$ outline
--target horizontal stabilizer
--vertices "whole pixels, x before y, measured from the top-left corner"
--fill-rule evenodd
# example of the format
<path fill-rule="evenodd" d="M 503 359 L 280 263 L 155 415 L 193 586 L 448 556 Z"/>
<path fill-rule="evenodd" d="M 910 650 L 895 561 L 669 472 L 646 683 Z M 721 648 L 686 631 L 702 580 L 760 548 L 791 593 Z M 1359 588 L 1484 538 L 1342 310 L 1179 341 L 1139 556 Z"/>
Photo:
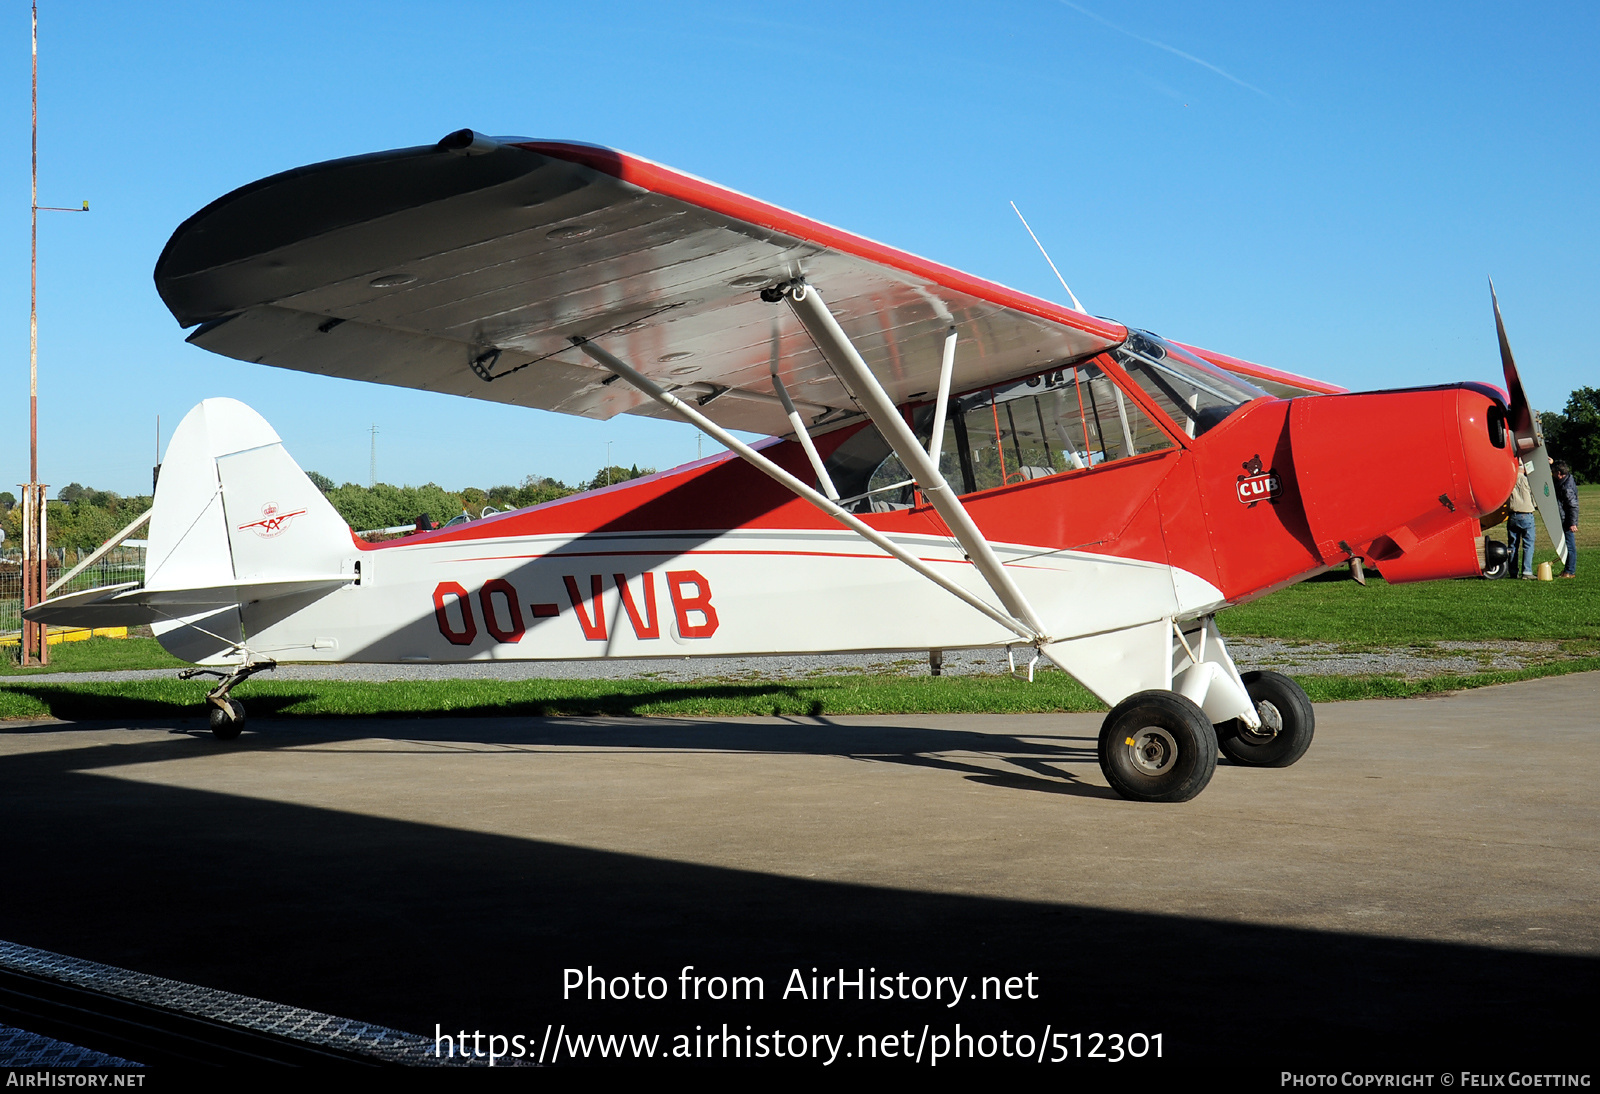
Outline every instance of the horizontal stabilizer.
<path fill-rule="evenodd" d="M 23 615 L 29 621 L 59 627 L 81 627 L 88 628 L 147 625 L 156 619 L 148 606 L 131 602 L 118 603 L 117 594 L 137 588 L 137 583 L 125 583 L 52 597 L 24 610 Z"/>
<path fill-rule="evenodd" d="M 195 614 L 206 607 L 221 607 L 312 593 L 329 592 L 354 582 L 354 574 L 283 579 L 265 582 L 184 589 L 156 590 L 137 588 L 135 582 L 68 594 L 46 600 L 26 610 L 23 615 L 30 621 L 53 626 L 92 627 L 149 625 Z"/>

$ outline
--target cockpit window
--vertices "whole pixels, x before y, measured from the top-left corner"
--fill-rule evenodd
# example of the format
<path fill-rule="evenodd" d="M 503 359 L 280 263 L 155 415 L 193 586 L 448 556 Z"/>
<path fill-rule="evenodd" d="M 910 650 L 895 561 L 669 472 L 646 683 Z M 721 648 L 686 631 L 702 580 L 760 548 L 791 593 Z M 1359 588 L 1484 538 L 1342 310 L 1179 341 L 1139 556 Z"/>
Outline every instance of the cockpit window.
<path fill-rule="evenodd" d="M 1037 376 L 968 394 L 955 401 L 945 441 L 961 449 L 965 492 L 1010 485 L 1168 447 L 1173 443 L 1097 366 L 1088 363 L 1062 367 Z"/>
<path fill-rule="evenodd" d="M 1184 350 L 1146 332 L 1130 331 L 1128 339 L 1111 353 L 1117 362 L 1190 437 L 1199 437 L 1222 421 L 1241 405 L 1269 393 L 1210 365 Z"/>
<path fill-rule="evenodd" d="M 964 394 L 951 400 L 940 450 L 940 472 L 959 493 L 966 494 L 1096 466 L 1106 462 L 1172 447 L 1172 440 L 1093 363 L 1059 366 L 1036 376 Z M 825 463 L 845 508 L 858 513 L 908 508 L 916 502 L 913 478 L 875 428 L 868 426 L 841 444 Z M 920 443 L 927 447 L 932 427 L 933 407 L 925 405 L 914 410 L 909 421 Z"/>

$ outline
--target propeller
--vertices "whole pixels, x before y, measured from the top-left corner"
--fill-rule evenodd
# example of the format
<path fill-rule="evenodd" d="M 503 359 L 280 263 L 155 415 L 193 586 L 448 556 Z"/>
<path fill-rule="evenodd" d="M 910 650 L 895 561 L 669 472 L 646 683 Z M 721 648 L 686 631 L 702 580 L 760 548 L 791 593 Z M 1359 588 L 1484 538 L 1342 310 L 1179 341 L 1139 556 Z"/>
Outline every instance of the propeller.
<path fill-rule="evenodd" d="M 1528 401 L 1516 366 L 1491 277 L 1490 282 L 1491 296 L 1506 387 L 1510 400 L 1507 416 L 1507 426 L 1513 448 L 1527 475 L 1537 507 L 1549 536 L 1562 563 L 1566 562 L 1565 538 L 1548 455 L 1546 451 L 1538 416 Z"/>

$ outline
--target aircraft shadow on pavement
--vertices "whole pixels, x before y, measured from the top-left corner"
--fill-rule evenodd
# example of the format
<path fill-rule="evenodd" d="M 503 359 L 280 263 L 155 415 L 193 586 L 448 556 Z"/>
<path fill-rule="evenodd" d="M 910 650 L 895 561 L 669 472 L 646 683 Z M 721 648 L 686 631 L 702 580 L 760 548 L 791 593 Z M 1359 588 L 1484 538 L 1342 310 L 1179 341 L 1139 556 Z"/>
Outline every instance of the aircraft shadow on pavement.
<path fill-rule="evenodd" d="M 0 831 L 6 832 L 8 884 L 0 901 L 0 939 L 427 1034 L 442 1028 L 533 1034 L 556 1022 L 582 1032 L 692 1032 L 692 1027 L 887 1034 L 931 1024 L 936 1032 L 1063 1031 L 1164 1033 L 1164 1060 L 1254 1067 L 1473 1066 L 1490 1057 L 1545 1071 L 1585 1044 L 1600 963 L 1597 959 L 812 880 L 765 872 L 715 867 L 94 775 L 98 768 L 194 755 L 198 742 L 178 734 L 165 739 L 15 754 L 0 765 Z M 1041 999 L 962 1003 L 805 1002 L 780 999 L 792 969 L 933 975 L 1037 976 Z M 673 985 L 686 964 L 701 973 L 763 977 L 766 999 L 757 1003 L 562 1001 L 562 969 L 592 967 L 602 975 L 660 974 Z M 547 739 L 561 739 L 560 726 L 540 726 Z"/>
<path fill-rule="evenodd" d="M 711 716 L 620 718 L 613 715 L 586 717 L 515 716 L 508 708 L 465 708 L 438 715 L 388 717 L 270 719 L 301 698 L 293 695 L 257 696 L 250 699 L 251 726 L 239 740 L 219 746 L 234 751 L 277 748 L 309 741 L 373 741 L 373 748 L 387 753 L 406 749 L 406 741 L 496 746 L 707 751 L 831 755 L 946 770 L 962 774 L 973 782 L 1000 788 L 1115 799 L 1110 789 L 1082 782 L 1074 772 L 1057 764 L 1096 764 L 1096 738 L 1059 735 L 1011 735 L 940 728 L 839 723 L 822 716 L 788 716 L 777 722 L 749 722 Z M 174 721 L 171 706 L 90 695 L 88 709 L 104 714 L 101 700 L 110 700 L 128 718 L 161 719 L 181 732 L 210 741 L 209 727 L 188 708 Z M 1003 771 L 948 755 L 975 751 L 1012 767 Z M 127 722 L 79 723 L 79 729 L 123 727 Z M 736 687 L 682 689 L 696 695 L 734 691 Z"/>
<path fill-rule="evenodd" d="M 643 708 L 687 700 L 727 700 L 771 702 L 771 716 L 784 716 L 800 707 L 806 694 L 816 695 L 817 681 L 801 686 L 771 681 L 739 683 L 686 683 L 680 686 L 641 692 L 622 690 L 582 697 L 530 695 L 491 703 L 458 705 L 448 710 L 417 711 L 400 706 L 389 709 L 378 707 L 350 717 L 410 719 L 476 717 L 676 717 L 647 713 Z M 45 705 L 51 717 L 74 721 L 186 717 L 202 706 L 212 680 L 194 686 L 192 703 L 105 693 L 66 683 L 33 684 L 5 682 L 6 689 L 30 696 Z M 233 695 L 246 703 L 252 717 L 258 714 L 269 717 L 287 714 L 294 705 L 320 697 L 315 690 L 300 692 L 242 687 Z M 806 714 L 815 718 L 828 713 L 823 699 L 812 698 L 805 702 Z M 541 680 L 519 681 L 529 693 L 536 693 Z M 311 715 L 320 718 L 335 718 L 341 715 Z"/>

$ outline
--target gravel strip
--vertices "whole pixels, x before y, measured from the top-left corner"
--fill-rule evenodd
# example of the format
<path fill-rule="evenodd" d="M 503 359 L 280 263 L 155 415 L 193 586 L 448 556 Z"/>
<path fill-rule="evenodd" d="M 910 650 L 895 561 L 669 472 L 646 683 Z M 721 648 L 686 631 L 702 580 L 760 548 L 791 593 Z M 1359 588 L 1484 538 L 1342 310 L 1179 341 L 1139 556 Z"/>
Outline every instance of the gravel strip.
<path fill-rule="evenodd" d="M 863 673 L 879 675 L 929 675 L 929 660 L 925 650 L 896 653 L 815 654 L 712 658 L 629 659 L 561 662 L 490 661 L 449 664 L 287 664 L 256 679 L 365 681 L 374 682 L 444 679 L 526 680 L 531 679 L 652 679 L 670 682 L 705 680 L 791 680 L 817 676 Z M 1228 644 L 1241 669 L 1270 669 L 1293 675 L 1395 675 L 1413 679 L 1439 675 L 1516 669 L 1573 657 L 1556 642 L 1444 642 L 1422 646 L 1371 649 L 1333 644 L 1238 638 Z M 174 669 L 0 676 L 0 683 L 55 683 L 122 682 L 173 677 Z M 947 675 L 999 674 L 1008 671 L 1005 650 L 945 651 L 942 671 Z M 1018 669 L 1026 666 L 1028 651 L 1017 651 Z"/>

